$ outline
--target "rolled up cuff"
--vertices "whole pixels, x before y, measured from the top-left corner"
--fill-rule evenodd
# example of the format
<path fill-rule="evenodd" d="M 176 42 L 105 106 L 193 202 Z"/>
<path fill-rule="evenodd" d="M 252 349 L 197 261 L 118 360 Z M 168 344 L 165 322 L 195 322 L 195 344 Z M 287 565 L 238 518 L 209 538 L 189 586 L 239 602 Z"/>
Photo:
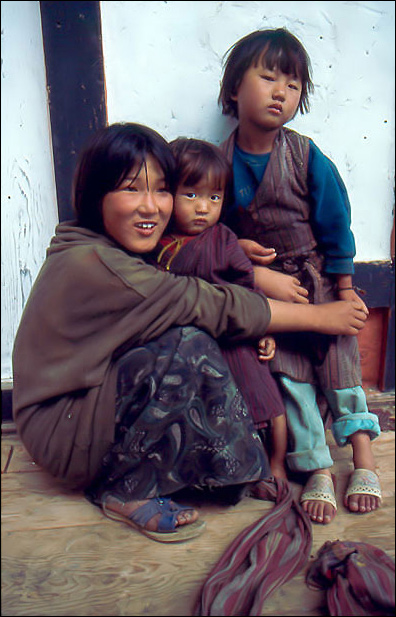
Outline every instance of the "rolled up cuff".
<path fill-rule="evenodd" d="M 349 437 L 359 431 L 363 431 L 367 432 L 372 440 L 379 436 L 381 432 L 378 417 L 377 415 L 369 412 L 364 412 L 362 413 L 356 413 L 352 414 L 346 418 L 339 418 L 332 423 L 331 428 L 334 438 L 338 446 L 342 447 L 349 443 Z"/>

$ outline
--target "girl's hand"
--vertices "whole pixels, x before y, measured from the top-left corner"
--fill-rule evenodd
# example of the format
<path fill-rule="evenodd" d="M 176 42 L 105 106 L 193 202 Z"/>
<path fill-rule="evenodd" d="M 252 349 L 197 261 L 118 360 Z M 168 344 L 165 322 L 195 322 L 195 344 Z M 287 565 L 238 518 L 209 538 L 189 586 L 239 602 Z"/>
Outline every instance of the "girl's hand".
<path fill-rule="evenodd" d="M 269 264 L 273 262 L 276 257 L 276 253 L 274 248 L 266 248 L 262 246 L 258 243 L 252 240 L 246 239 L 239 239 L 238 242 L 248 258 L 253 262 L 264 266 Z"/>
<path fill-rule="evenodd" d="M 275 354 L 276 346 L 275 339 L 271 336 L 266 336 L 259 340 L 258 353 L 259 361 L 267 361 L 272 360 Z"/>
<path fill-rule="evenodd" d="M 262 266 L 253 266 L 254 272 L 255 284 L 270 298 L 287 302 L 301 303 L 305 304 L 309 303 L 308 296 L 308 291 L 302 286 L 297 278 Z"/>

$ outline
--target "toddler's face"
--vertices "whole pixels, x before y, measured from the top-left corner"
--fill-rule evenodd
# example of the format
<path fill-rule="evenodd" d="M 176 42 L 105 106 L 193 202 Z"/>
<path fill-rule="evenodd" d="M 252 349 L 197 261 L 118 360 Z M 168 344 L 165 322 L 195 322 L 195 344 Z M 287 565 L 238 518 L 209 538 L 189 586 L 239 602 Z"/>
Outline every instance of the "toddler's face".
<path fill-rule="evenodd" d="M 197 235 L 201 233 L 206 229 L 216 224 L 219 220 L 224 198 L 224 190 L 215 187 L 210 177 L 204 179 L 200 183 L 193 186 L 179 185 L 175 198 L 173 215 L 177 232 L 189 235 Z"/>
<path fill-rule="evenodd" d="M 267 130 L 271 130 L 279 128 L 292 119 L 296 113 L 299 105 L 302 88 L 301 80 L 294 75 L 285 74 L 276 68 L 270 69 L 266 66 L 262 56 L 257 64 L 249 67 L 245 73 L 236 94 L 232 98 L 236 101 L 238 108 L 238 116 L 240 124 L 246 122 Z"/>

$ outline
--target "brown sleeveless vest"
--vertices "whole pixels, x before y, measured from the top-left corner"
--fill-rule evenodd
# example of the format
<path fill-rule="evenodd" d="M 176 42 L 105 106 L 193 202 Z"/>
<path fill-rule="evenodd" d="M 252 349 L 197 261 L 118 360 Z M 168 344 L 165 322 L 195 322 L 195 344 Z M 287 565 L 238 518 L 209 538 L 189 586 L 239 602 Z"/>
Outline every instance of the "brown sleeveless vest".
<path fill-rule="evenodd" d="M 308 199 L 308 191 L 307 180 L 309 149 L 309 139 L 289 129 L 282 128 L 276 138 L 266 170 L 252 202 L 246 210 L 239 209 L 236 215 L 237 219 L 233 227 L 237 228 L 239 237 L 249 238 L 258 242 L 264 246 L 275 247 L 278 257 L 285 258 L 305 254 L 314 249 L 317 245 L 310 226 L 310 207 Z M 234 150 L 236 131 L 221 147 L 231 163 Z"/>
<path fill-rule="evenodd" d="M 337 300 L 333 278 L 322 272 L 323 257 L 316 251 L 317 244 L 310 225 L 310 209 L 307 179 L 309 151 L 309 138 L 283 127 L 276 138 L 266 170 L 253 200 L 246 210 L 239 208 L 233 218 L 232 225 L 238 237 L 252 239 L 267 247 L 275 247 L 278 256 L 270 267 L 297 277 L 309 293 L 309 301 L 315 304 Z M 298 381 L 320 385 L 324 389 L 340 389 L 361 385 L 361 375 L 359 351 L 356 336 L 331 336 L 305 332 L 276 334 L 277 352 L 271 363 L 271 372 L 285 374 Z M 236 134 L 235 130 L 220 147 L 232 165 Z"/>

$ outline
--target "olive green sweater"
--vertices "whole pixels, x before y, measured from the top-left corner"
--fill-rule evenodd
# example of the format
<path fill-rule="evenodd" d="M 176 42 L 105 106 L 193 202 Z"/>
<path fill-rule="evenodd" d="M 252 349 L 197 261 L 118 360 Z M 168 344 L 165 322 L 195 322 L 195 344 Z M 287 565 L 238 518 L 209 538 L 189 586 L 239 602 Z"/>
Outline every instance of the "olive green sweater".
<path fill-rule="evenodd" d="M 235 285 L 213 286 L 198 278 L 177 276 L 158 270 L 145 262 L 142 256 L 128 253 L 110 239 L 69 222 L 58 225 L 48 250 L 46 259 L 33 287 L 21 320 L 14 345 L 13 360 L 14 381 L 13 408 L 14 419 L 23 442 L 36 463 L 71 487 L 82 488 L 90 483 L 99 469 L 102 458 L 113 441 L 116 382 L 116 366 L 114 358 L 129 349 L 157 337 L 173 326 L 193 325 L 206 331 L 215 338 L 225 335 L 233 339 L 256 339 L 265 334 L 270 318 L 268 301 L 261 295 Z"/>

